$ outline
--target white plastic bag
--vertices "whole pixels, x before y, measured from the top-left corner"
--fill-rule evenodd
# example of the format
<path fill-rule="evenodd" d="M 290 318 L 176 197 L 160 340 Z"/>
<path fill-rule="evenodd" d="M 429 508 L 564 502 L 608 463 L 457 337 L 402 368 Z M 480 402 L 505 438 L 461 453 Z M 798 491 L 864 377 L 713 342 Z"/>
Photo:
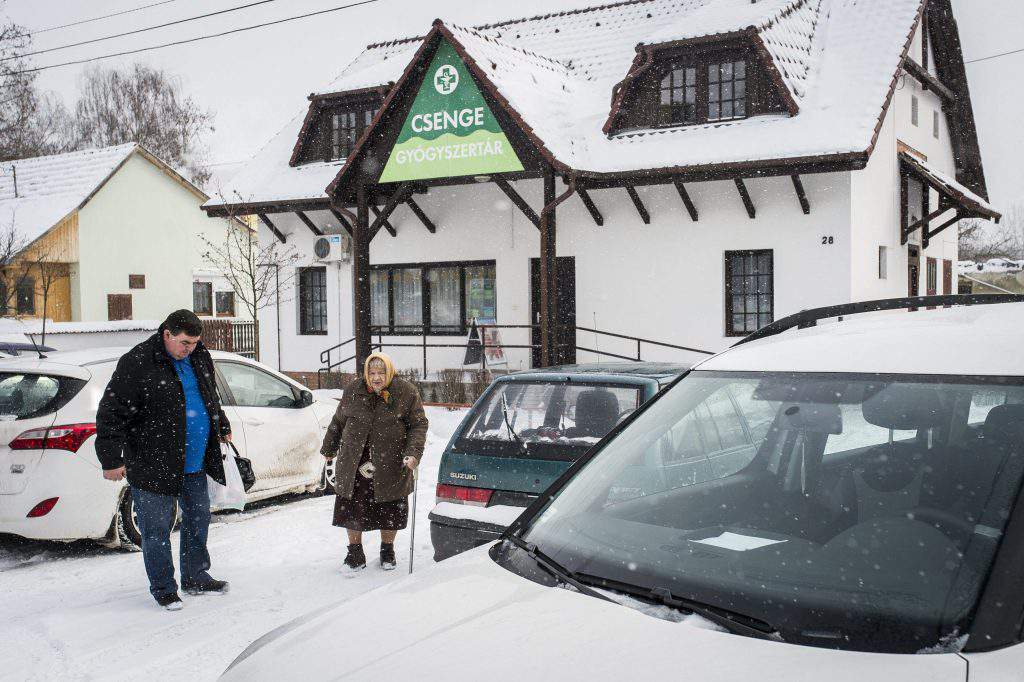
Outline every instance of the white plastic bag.
<path fill-rule="evenodd" d="M 208 490 L 211 510 L 229 509 L 244 510 L 246 500 L 244 486 L 236 462 L 235 456 L 231 454 L 224 458 L 223 465 L 227 485 L 223 485 L 208 476 Z"/>

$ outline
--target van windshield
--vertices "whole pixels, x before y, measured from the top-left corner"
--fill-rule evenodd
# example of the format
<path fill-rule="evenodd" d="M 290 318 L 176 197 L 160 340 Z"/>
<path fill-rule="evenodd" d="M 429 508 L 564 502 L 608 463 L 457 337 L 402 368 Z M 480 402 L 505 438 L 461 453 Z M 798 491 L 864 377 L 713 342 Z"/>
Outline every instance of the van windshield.
<path fill-rule="evenodd" d="M 524 537 L 571 572 L 599 585 L 668 590 L 672 595 L 727 609 L 771 625 L 786 641 L 822 647 L 891 652 L 916 652 L 940 645 L 960 646 L 1020 488 L 1024 466 L 1024 386 L 1020 380 L 888 377 L 873 375 L 696 372 L 678 382 L 605 446 L 560 491 L 526 530 Z"/>
<path fill-rule="evenodd" d="M 458 448 L 498 456 L 522 456 L 552 459 L 574 459 L 602 438 L 641 404 L 641 386 L 574 382 L 516 382 L 498 383 L 471 414 L 469 425 L 462 433 L 458 443 Z"/>

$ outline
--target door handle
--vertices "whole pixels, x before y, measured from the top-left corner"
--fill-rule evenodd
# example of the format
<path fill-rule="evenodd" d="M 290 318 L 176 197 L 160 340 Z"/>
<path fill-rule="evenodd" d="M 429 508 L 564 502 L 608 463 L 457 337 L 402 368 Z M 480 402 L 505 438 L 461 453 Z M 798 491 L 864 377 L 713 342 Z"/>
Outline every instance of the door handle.
<path fill-rule="evenodd" d="M 261 426 L 264 422 L 257 419 L 248 418 L 243 420 L 244 423 L 249 425 L 256 426 Z"/>

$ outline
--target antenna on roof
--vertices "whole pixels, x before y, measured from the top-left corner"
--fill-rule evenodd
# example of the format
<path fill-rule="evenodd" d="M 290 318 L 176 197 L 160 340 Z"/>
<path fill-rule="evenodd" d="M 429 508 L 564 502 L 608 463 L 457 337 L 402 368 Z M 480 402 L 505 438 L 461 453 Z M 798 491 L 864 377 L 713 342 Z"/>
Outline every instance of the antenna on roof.
<path fill-rule="evenodd" d="M 39 359 L 46 359 L 47 357 L 40 348 L 35 339 L 33 333 L 26 332 L 26 334 L 32 343 L 34 349 L 37 354 Z"/>

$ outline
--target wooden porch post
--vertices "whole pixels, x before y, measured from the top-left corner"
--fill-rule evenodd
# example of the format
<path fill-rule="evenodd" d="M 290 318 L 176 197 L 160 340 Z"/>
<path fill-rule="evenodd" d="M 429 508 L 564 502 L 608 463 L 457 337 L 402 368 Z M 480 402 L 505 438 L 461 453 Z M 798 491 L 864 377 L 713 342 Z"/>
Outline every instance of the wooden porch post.
<path fill-rule="evenodd" d="M 369 224 L 369 209 L 366 192 L 366 188 L 362 183 L 357 188 L 357 212 L 352 231 L 353 320 L 353 327 L 355 342 L 355 350 L 356 374 L 361 373 L 364 362 L 371 352 L 370 305 L 371 300 L 369 250 L 370 243 Z"/>
<path fill-rule="evenodd" d="M 557 324 L 557 264 L 556 241 L 556 212 L 553 208 L 542 212 L 540 219 L 540 261 L 541 353 L 542 365 L 546 367 L 557 363 L 561 355 L 558 347 Z M 551 169 L 546 169 L 543 176 L 543 204 L 546 208 L 555 201 L 555 175 Z"/>

